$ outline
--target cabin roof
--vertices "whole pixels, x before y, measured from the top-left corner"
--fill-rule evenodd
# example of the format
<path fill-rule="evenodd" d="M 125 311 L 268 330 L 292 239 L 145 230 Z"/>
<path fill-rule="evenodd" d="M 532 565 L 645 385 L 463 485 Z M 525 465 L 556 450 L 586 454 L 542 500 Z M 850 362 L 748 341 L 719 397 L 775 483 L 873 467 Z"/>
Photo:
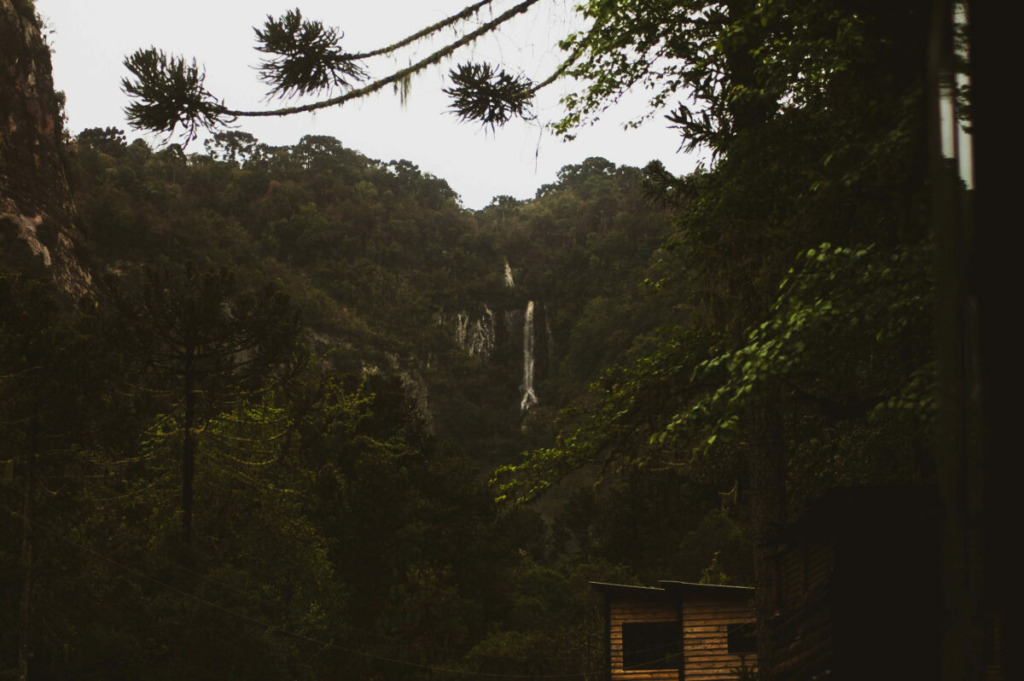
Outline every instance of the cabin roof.
<path fill-rule="evenodd" d="M 683 598 L 694 596 L 703 597 L 748 599 L 754 596 L 754 588 L 745 586 L 704 584 L 678 581 L 659 580 L 659 582 L 666 591 Z"/>
<path fill-rule="evenodd" d="M 627 597 L 654 598 L 660 599 L 673 598 L 684 599 L 694 597 L 731 599 L 735 598 L 746 599 L 753 597 L 754 589 L 750 587 L 727 585 L 715 585 L 666 580 L 659 580 L 660 586 L 656 587 L 618 584 L 599 582 L 589 582 L 592 586 L 608 595 Z"/>
<path fill-rule="evenodd" d="M 599 582 L 591 581 L 590 585 L 608 595 L 625 596 L 630 597 L 665 598 L 667 594 L 666 590 L 660 587 L 640 586 Z"/>

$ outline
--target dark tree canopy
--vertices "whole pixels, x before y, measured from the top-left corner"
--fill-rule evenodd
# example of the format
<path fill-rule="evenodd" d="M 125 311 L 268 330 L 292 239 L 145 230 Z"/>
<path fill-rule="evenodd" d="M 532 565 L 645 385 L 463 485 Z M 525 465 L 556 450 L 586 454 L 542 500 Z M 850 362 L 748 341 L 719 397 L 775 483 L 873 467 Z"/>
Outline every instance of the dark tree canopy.
<path fill-rule="evenodd" d="M 558 130 L 569 136 L 631 87 L 648 89 L 651 116 L 666 115 L 687 143 L 714 151 L 713 163 L 683 178 L 590 158 L 564 169 L 530 201 L 500 196 L 480 212 L 464 210 L 446 182 L 405 161 L 375 161 L 325 135 L 277 148 L 224 124 L 242 116 L 281 115 L 341 104 L 412 76 L 538 3 L 484 0 L 389 46 L 359 54 L 341 47 L 353 38 L 293 11 L 258 27 L 266 85 L 278 98 L 324 96 L 325 100 L 261 112 L 234 111 L 207 91 L 198 64 L 151 49 L 128 58 L 137 123 L 190 137 L 211 126 L 203 154 L 129 140 L 115 127 L 86 130 L 66 149 L 78 210 L 110 286 L 67 311 L 41 277 L 42 264 L 2 222 L 0 238 L 15 245 L 0 278 L 0 538 L 0 658 L 32 660 L 34 678 L 142 679 L 597 678 L 604 663 L 602 609 L 587 582 L 650 583 L 662 579 L 757 585 L 763 680 L 776 671 L 782 589 L 774 562 L 788 522 L 835 488 L 931 483 L 942 460 L 934 454 L 942 421 L 935 347 L 936 251 L 928 205 L 941 190 L 950 216 L 968 215 L 971 196 L 946 157 L 941 175 L 926 168 L 928 91 L 923 68 L 930 2 L 876 4 L 862 0 L 586 0 L 580 8 L 588 26 L 563 42 L 566 58 L 554 75 L 579 79 Z M 493 127 L 531 112 L 530 97 L 548 82 L 475 61 L 452 69 L 455 114 Z M 381 78 L 369 73 L 369 60 L 453 28 L 461 32 L 426 58 Z M 898 587 L 916 577 L 882 548 L 864 547 L 849 596 L 863 597 L 861 571 Z M 520 380 L 535 359 L 537 406 L 520 410 Z M 964 627 L 973 653 L 986 632 Z"/>
<path fill-rule="evenodd" d="M 128 357 L 153 376 L 153 389 L 174 394 L 175 409 L 180 411 L 182 487 L 182 524 L 187 542 L 191 540 L 195 473 L 198 446 L 197 432 L 214 415 L 248 392 L 264 388 L 282 366 L 288 362 L 299 332 L 299 318 L 287 295 L 271 282 L 256 291 L 240 291 L 233 273 L 226 268 L 207 272 L 190 263 L 182 267 L 166 265 L 150 268 L 127 278 L 111 277 L 107 283 L 112 307 L 111 328 L 121 332 L 114 335 Z"/>

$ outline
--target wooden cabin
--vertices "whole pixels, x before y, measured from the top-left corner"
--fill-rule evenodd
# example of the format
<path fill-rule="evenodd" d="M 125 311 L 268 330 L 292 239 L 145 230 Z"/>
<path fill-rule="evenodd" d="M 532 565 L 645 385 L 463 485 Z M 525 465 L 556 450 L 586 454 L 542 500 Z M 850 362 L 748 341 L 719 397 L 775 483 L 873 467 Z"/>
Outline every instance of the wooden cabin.
<path fill-rule="evenodd" d="M 607 678 L 611 681 L 710 681 L 742 678 L 743 671 L 756 672 L 756 645 L 754 631 L 753 589 L 748 587 L 711 585 L 664 581 L 658 587 L 632 586 L 594 582 L 593 586 L 604 594 L 606 609 Z"/>

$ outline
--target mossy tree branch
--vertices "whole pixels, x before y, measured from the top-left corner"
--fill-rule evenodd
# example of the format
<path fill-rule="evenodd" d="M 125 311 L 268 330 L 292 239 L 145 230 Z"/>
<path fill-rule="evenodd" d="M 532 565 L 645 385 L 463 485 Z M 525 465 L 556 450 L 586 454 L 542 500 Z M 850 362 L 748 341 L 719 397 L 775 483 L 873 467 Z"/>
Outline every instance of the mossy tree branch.
<path fill-rule="evenodd" d="M 300 105 L 263 110 L 234 109 L 226 106 L 205 89 L 203 82 L 205 75 L 193 60 L 190 65 L 181 57 L 168 56 L 155 48 L 138 51 L 125 60 L 125 64 L 134 77 L 122 80 L 122 89 L 135 100 L 127 109 L 130 124 L 137 128 L 172 134 L 179 124 L 185 129 L 187 141 L 194 139 L 200 127 L 211 130 L 229 123 L 238 118 L 278 117 L 311 112 L 333 107 L 368 96 L 390 85 L 400 85 L 413 76 L 451 56 L 454 52 L 491 32 L 514 17 L 530 10 L 540 0 L 523 0 L 494 18 L 409 66 L 337 96 Z M 471 16 L 493 0 L 481 0 L 465 9 L 394 44 L 372 52 L 351 55 L 338 53 L 348 64 L 365 57 L 388 53 Z M 325 87 L 291 88 L 291 92 L 323 91 Z M 337 82 L 329 78 L 327 85 L 334 86 Z M 564 64 L 557 73 L 566 71 Z M 529 88 L 531 94 L 538 88 Z M 554 81 L 550 78 L 542 84 Z"/>

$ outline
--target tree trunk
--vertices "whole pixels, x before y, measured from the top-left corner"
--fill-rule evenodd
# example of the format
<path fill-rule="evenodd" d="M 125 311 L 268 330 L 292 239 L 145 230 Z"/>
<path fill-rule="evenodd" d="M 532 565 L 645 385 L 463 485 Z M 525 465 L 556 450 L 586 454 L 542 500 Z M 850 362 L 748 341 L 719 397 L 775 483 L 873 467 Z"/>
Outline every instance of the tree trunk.
<path fill-rule="evenodd" d="M 24 493 L 22 513 L 23 533 L 20 563 L 22 572 L 22 591 L 19 607 L 19 620 L 20 634 L 18 656 L 18 681 L 28 681 L 31 655 L 31 607 L 33 559 L 32 552 L 31 495 L 35 459 L 39 448 L 39 427 L 38 406 L 36 406 L 29 425 L 29 447 L 26 454 L 23 473 L 24 485 Z"/>
<path fill-rule="evenodd" d="M 196 395 L 194 385 L 194 377 L 190 369 L 186 369 L 184 380 L 185 401 L 184 410 L 184 437 L 181 468 L 182 472 L 182 523 L 185 544 L 190 544 L 192 536 L 193 494 L 194 463 L 197 446 L 195 429 L 196 411 Z"/>
<path fill-rule="evenodd" d="M 761 679 L 768 681 L 772 679 L 775 660 L 775 640 L 772 627 L 774 615 L 778 609 L 779 567 L 774 557 L 786 520 L 787 511 L 786 488 L 786 458 L 781 419 L 777 409 L 771 403 L 754 407 L 750 422 L 751 442 L 748 452 L 751 504 L 751 536 L 754 556 L 755 610 L 757 619 L 758 663 Z"/>
<path fill-rule="evenodd" d="M 733 32 L 723 43 L 722 48 L 725 57 L 728 76 L 728 86 L 743 95 L 732 99 L 729 106 L 733 138 L 763 124 L 768 119 L 769 111 L 768 104 L 763 97 L 756 94 L 762 91 L 763 82 L 757 72 L 757 59 L 753 52 L 762 45 L 761 37 L 753 33 L 754 24 L 747 22 L 746 30 Z M 755 0 L 729 0 L 726 4 L 730 20 L 735 21 L 752 13 L 758 4 Z"/>
<path fill-rule="evenodd" d="M 22 513 L 23 529 L 22 546 L 21 550 L 22 592 L 19 607 L 19 618 L 20 636 L 18 654 L 18 681 L 28 681 L 29 675 L 29 662 L 31 655 L 31 640 L 30 635 L 31 627 L 32 553 L 30 510 L 31 463 L 32 453 L 26 457 L 24 476 L 24 496 Z"/>

